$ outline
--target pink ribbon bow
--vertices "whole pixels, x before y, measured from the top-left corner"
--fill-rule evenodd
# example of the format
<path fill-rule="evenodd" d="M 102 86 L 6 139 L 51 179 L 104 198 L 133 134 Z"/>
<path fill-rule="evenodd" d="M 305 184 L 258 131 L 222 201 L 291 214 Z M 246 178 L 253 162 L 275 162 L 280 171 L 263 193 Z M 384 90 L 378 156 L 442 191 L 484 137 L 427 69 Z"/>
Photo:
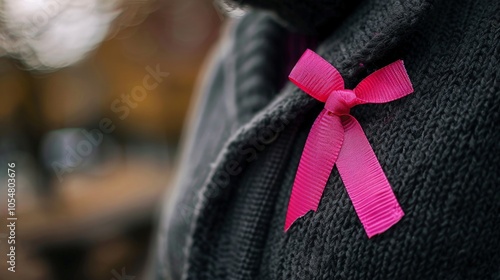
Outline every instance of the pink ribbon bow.
<path fill-rule="evenodd" d="M 311 210 L 316 211 L 323 192 L 335 163 L 357 214 L 369 238 L 385 231 L 400 220 L 404 214 L 378 161 L 359 123 L 349 112 L 353 106 L 368 103 L 385 103 L 404 97 L 414 91 L 401 59 L 371 74 L 358 84 L 354 90 L 345 89 L 343 79 L 337 69 L 311 50 L 306 50 L 289 75 L 289 79 L 301 89 L 319 101 L 327 103 L 315 121 L 308 136 L 299 164 L 288 207 L 285 224 L 285 232 L 289 229 L 293 222 Z"/>

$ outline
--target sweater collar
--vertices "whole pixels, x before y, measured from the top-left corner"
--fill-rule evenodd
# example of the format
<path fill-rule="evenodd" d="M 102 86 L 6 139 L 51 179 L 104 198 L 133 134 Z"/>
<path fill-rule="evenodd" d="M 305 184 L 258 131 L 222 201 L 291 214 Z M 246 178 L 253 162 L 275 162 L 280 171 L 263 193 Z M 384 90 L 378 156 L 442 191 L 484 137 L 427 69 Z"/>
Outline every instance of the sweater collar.
<path fill-rule="evenodd" d="M 341 21 L 353 11 L 358 4 L 365 0 L 327 0 L 329 1 L 311 0 L 306 1 L 300 0 L 228 0 L 228 2 L 233 2 L 241 6 L 248 6 L 268 11 L 274 14 L 276 19 L 282 24 L 291 30 L 312 35 L 324 35 L 330 32 L 332 26 Z"/>
<path fill-rule="evenodd" d="M 293 118 L 294 114 L 303 115 L 317 102 L 287 82 L 278 95 L 277 89 L 280 79 L 278 73 L 286 69 L 287 63 L 295 64 L 300 55 L 290 61 L 280 58 L 286 51 L 286 40 L 302 40 L 304 36 L 298 36 L 281 27 L 274 19 L 275 17 L 266 12 L 252 12 L 242 19 L 234 30 L 235 43 L 232 54 L 233 58 L 228 60 L 232 65 L 225 65 L 231 85 L 226 97 L 235 101 L 236 116 L 240 124 L 247 123 L 248 128 L 256 126 L 270 115 L 277 114 L 285 118 Z M 362 79 L 375 70 L 403 56 L 397 52 L 398 47 L 411 35 L 414 28 L 426 14 L 430 6 L 430 0 L 417 0 L 402 2 L 395 0 L 365 0 L 341 23 L 331 28 L 335 31 L 320 43 L 315 51 L 336 67 L 345 79 L 346 88 L 352 88 Z M 288 41 L 288 44 L 299 44 L 299 42 Z M 257 111 L 262 112 L 251 120 Z M 254 71 L 248 76 L 249 69 Z"/>

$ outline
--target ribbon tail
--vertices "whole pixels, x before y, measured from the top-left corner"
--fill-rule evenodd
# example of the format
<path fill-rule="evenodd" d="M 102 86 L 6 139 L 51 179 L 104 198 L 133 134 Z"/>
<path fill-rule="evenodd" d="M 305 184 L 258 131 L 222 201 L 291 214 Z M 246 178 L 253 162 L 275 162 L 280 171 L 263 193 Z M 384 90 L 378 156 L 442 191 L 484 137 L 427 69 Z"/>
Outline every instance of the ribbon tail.
<path fill-rule="evenodd" d="M 360 125 L 353 116 L 343 116 L 344 136 L 344 142 L 336 162 L 338 170 L 357 214 L 369 238 L 373 236 L 384 232 L 399 221 L 404 215 L 402 210 L 386 177 Z"/>
<path fill-rule="evenodd" d="M 302 153 L 292 190 L 286 216 L 285 227 L 285 233 L 295 221 L 311 210 L 316 211 L 325 187 L 342 146 L 344 130 L 340 118 L 335 115 L 330 114 L 324 108 L 315 121 L 308 136 L 304 149 Z"/>

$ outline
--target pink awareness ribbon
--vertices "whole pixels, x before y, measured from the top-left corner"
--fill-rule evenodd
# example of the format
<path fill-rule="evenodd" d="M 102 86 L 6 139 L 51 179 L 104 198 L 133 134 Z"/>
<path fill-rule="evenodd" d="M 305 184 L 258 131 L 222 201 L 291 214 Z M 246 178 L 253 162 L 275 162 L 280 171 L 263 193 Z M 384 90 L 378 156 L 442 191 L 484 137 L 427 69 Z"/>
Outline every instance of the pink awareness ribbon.
<path fill-rule="evenodd" d="M 308 135 L 294 182 L 286 216 L 285 233 L 295 221 L 311 210 L 316 211 L 328 179 L 335 164 L 358 216 L 369 238 L 384 232 L 400 220 L 404 214 L 366 136 L 357 120 L 349 113 L 351 108 L 357 105 L 369 103 L 385 103 L 404 97 L 414 91 L 402 60 L 398 60 L 371 74 L 363 80 L 352 90 L 344 88 L 344 81 L 338 70 L 317 54 L 310 50 L 306 50 L 289 75 L 290 80 L 306 93 L 325 104 L 324 108 L 315 121 Z"/>

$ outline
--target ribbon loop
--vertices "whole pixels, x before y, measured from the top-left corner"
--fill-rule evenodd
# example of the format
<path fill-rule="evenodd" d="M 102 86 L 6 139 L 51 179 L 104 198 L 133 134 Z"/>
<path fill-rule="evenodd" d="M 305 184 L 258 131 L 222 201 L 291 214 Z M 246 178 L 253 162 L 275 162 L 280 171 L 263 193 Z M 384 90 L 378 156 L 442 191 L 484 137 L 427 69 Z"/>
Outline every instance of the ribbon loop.
<path fill-rule="evenodd" d="M 413 92 L 412 84 L 406 71 L 402 60 L 398 60 L 374 72 L 360 82 L 354 89 L 356 95 L 362 103 L 386 103 L 403 97 Z"/>
<path fill-rule="evenodd" d="M 414 91 L 401 59 L 373 73 L 366 78 L 353 90 L 344 89 L 344 82 L 338 71 L 324 59 L 308 49 L 299 60 L 289 76 L 290 80 L 312 97 L 326 103 L 325 108 L 316 119 L 307 138 L 294 182 L 286 216 L 285 231 L 289 229 L 293 222 L 311 210 L 316 211 L 332 169 L 336 165 L 357 214 L 369 238 L 384 232 L 400 220 L 404 214 L 380 165 L 360 125 L 354 117 L 348 114 L 351 107 L 366 103 L 385 103 L 406 96 Z"/>
<path fill-rule="evenodd" d="M 316 99 L 325 103 L 332 91 L 344 89 L 344 81 L 338 70 L 316 53 L 308 49 L 301 57 L 289 75 L 289 79 L 305 92 Z"/>

